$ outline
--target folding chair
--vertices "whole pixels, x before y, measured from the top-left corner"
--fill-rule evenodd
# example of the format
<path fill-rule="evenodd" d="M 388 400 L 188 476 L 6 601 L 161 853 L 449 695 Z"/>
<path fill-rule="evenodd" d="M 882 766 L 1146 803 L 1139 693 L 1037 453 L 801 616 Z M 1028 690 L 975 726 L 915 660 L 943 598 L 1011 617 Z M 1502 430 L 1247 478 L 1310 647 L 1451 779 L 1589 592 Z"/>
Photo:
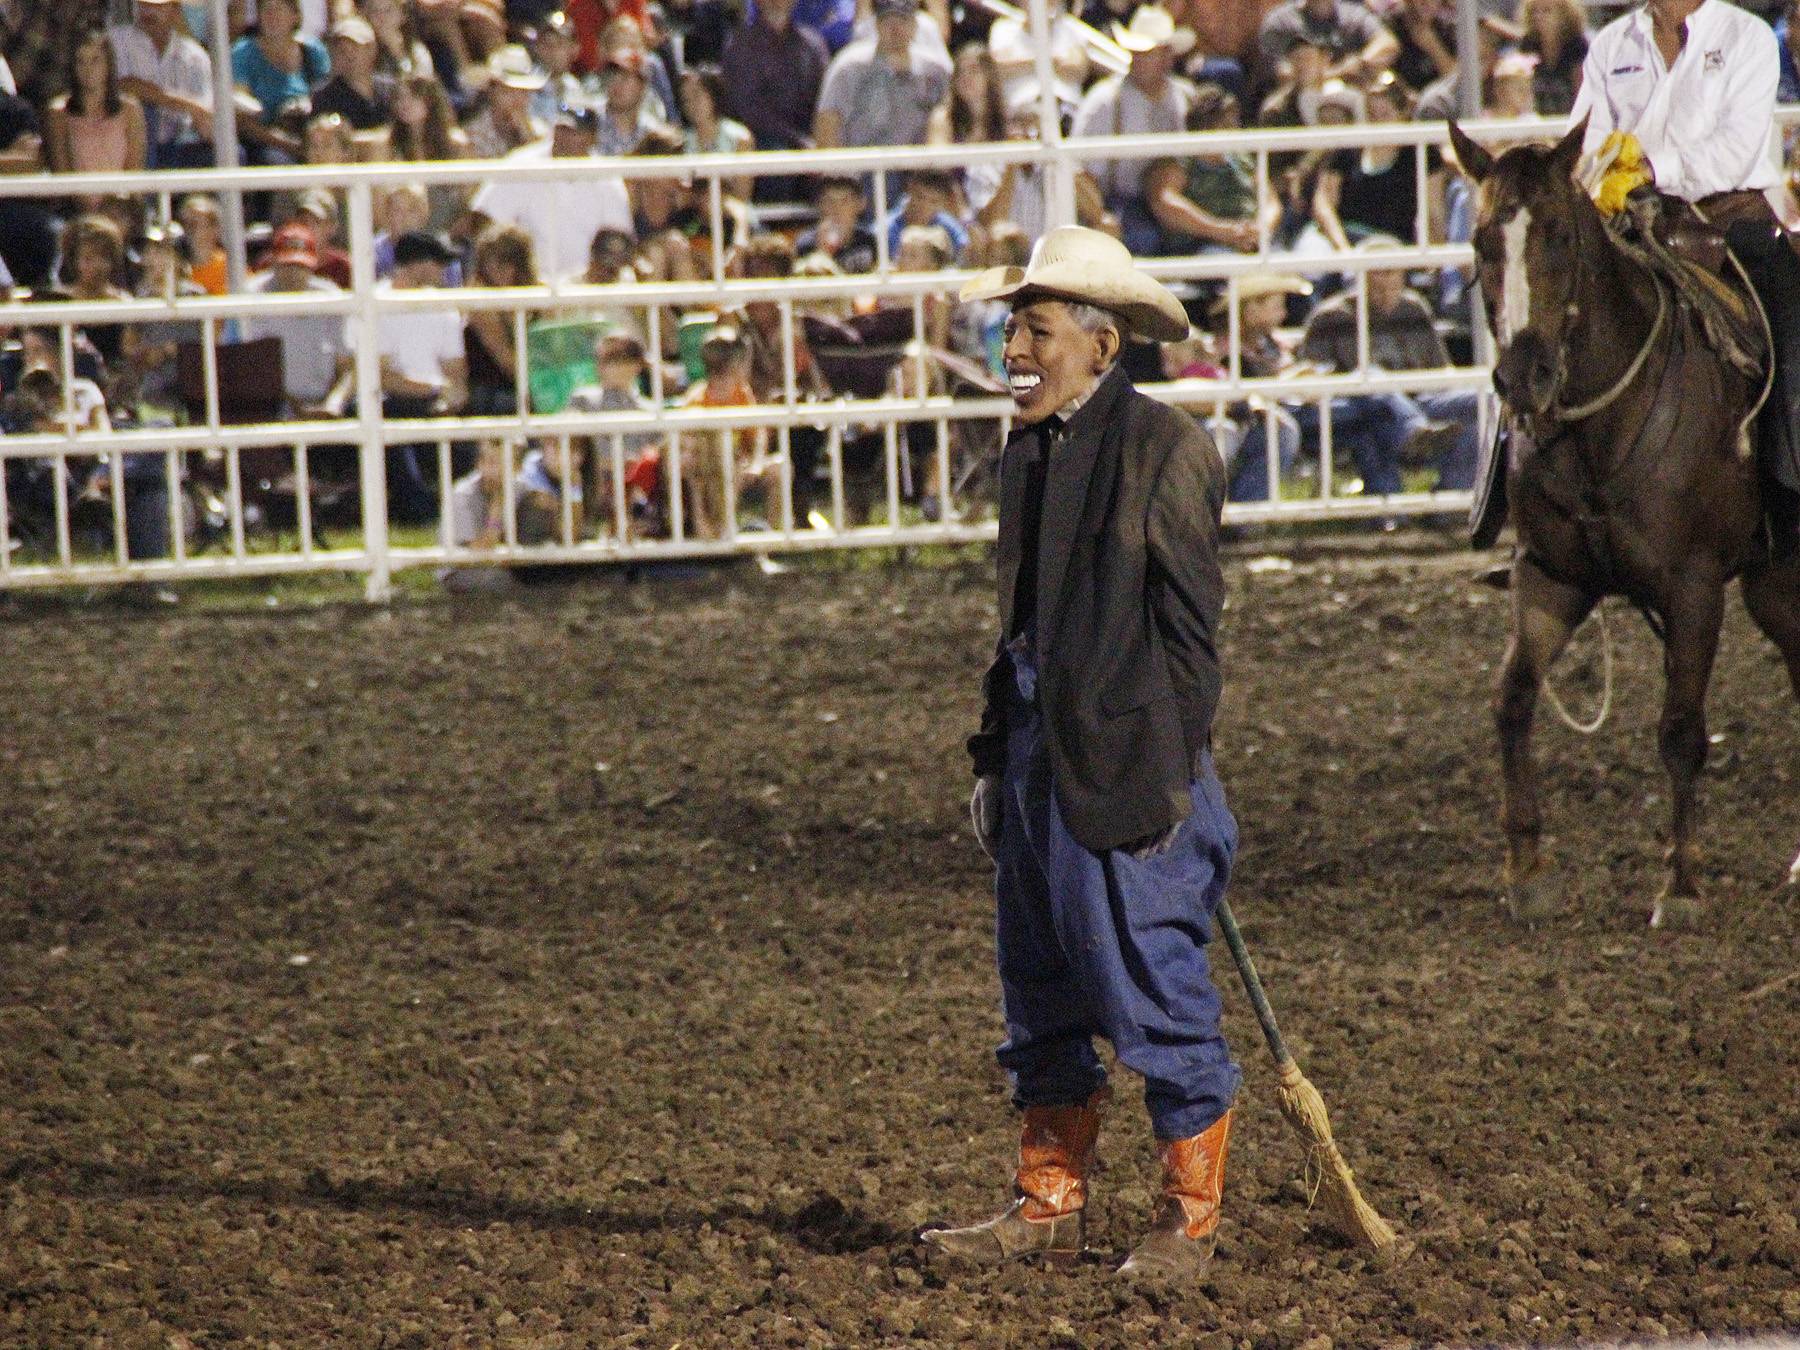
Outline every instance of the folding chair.
<path fill-rule="evenodd" d="M 219 421 L 222 426 L 265 424 L 284 420 L 286 402 L 282 338 L 273 335 L 244 342 L 218 344 L 215 349 Z M 273 530 L 298 529 L 301 517 L 296 452 L 292 446 L 242 447 L 238 453 L 240 489 L 248 527 L 256 519 Z M 318 531 L 321 522 L 352 522 L 359 485 L 353 471 L 347 477 L 320 470 L 318 446 L 308 453 L 306 483 L 315 544 L 326 546 Z M 203 347 L 199 341 L 186 341 L 177 347 L 177 386 L 184 409 L 192 422 L 205 424 L 207 413 Z M 226 486 L 222 471 L 207 474 L 210 487 L 222 492 Z"/>

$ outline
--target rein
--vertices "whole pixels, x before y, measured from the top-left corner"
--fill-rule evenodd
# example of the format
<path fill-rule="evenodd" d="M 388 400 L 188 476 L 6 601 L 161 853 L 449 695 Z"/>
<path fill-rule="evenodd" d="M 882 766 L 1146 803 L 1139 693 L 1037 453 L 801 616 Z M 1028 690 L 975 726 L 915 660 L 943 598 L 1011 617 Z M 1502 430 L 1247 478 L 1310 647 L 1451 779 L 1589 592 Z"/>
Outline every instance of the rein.
<path fill-rule="evenodd" d="M 1566 341 L 1558 358 L 1557 381 L 1548 408 L 1533 420 L 1551 426 L 1580 421 L 1598 414 L 1618 400 L 1637 378 L 1662 335 L 1668 319 L 1669 297 L 1661 279 L 1651 270 L 1650 275 L 1657 292 L 1658 307 L 1651 328 L 1632 360 L 1615 382 L 1597 397 L 1573 406 L 1558 407 L 1569 374 L 1568 345 Z M 1583 288 L 1587 278 L 1586 249 L 1578 246 L 1573 257 L 1574 275 L 1565 307 L 1565 333 L 1580 317 Z"/>
<path fill-rule="evenodd" d="M 1625 503 L 1653 454 L 1673 438 L 1682 412 L 1675 385 L 1687 362 L 1689 344 L 1684 342 L 1680 323 L 1669 321 L 1670 299 L 1666 282 L 1652 270 L 1648 273 L 1659 297 L 1656 317 L 1646 338 L 1622 375 L 1598 397 L 1567 409 L 1554 406 L 1568 372 L 1566 356 L 1559 362 L 1559 385 L 1549 410 L 1530 420 L 1546 425 L 1547 434 L 1537 438 L 1540 460 L 1546 466 L 1539 485 L 1551 504 L 1574 522 L 1589 562 L 1602 578 L 1613 579 L 1618 575 L 1607 518 Z M 1615 403 L 1643 374 L 1649 357 L 1664 347 L 1649 406 L 1621 458 L 1608 472 L 1597 473 L 1580 454 L 1556 457 L 1568 467 L 1551 467 L 1550 452 L 1576 434 L 1574 424 L 1591 417 Z M 1666 630 L 1661 615 L 1645 602 L 1634 598 L 1633 602 L 1659 640 Z M 1548 576 L 1563 576 L 1561 569 L 1529 549 L 1525 552 Z M 1572 296 L 1578 298 L 1587 270 L 1578 254 Z M 1579 300 L 1573 297 L 1566 306 L 1570 319 L 1580 318 Z M 1587 584 L 1565 576 L 1564 580 L 1586 590 Z M 1570 485 L 1564 477 L 1572 469 L 1576 482 Z"/>
<path fill-rule="evenodd" d="M 1647 360 L 1662 334 L 1668 315 L 1669 304 L 1667 291 L 1661 280 L 1653 277 L 1658 299 L 1658 308 L 1650 331 L 1625 371 L 1612 386 L 1596 398 L 1576 406 L 1558 409 L 1553 406 L 1545 416 L 1557 422 L 1571 422 L 1583 420 L 1602 411 L 1617 401 L 1641 373 Z"/>

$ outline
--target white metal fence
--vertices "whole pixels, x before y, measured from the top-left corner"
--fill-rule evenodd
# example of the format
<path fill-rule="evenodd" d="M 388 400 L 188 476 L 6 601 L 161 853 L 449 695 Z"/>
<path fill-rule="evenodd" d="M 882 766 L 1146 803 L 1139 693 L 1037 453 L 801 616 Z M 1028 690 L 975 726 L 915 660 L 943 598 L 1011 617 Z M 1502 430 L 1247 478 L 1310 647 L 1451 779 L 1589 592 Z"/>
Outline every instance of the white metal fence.
<path fill-rule="evenodd" d="M 888 176 L 912 169 L 1014 164 L 1065 174 L 1086 161 L 1229 153 L 1253 155 L 1260 189 L 1270 182 L 1270 157 L 1299 151 L 1395 147 L 1414 156 L 1422 240 L 1430 156 L 1446 139 L 1442 123 L 1122 137 L 984 146 L 634 158 L 0 178 L 0 197 L 126 193 L 172 198 L 188 192 L 330 189 L 343 192 L 354 286 L 344 293 L 0 305 L 0 325 L 57 330 L 70 415 L 71 330 L 84 324 L 193 323 L 202 345 L 206 399 L 197 425 L 0 437 L 0 458 L 48 466 L 50 506 L 34 547 L 16 548 L 21 506 L 0 496 L 0 588 L 338 570 L 364 573 L 371 598 L 385 597 L 395 568 L 525 561 L 613 561 L 985 540 L 994 533 L 979 466 L 1005 435 L 1010 399 L 946 393 L 921 343 L 910 348 L 911 388 L 879 398 L 808 398 L 796 371 L 796 315 L 858 297 L 910 308 L 921 334 L 927 307 L 954 295 L 966 272 L 897 273 L 881 228 L 874 275 L 751 282 L 726 277 L 723 180 L 760 175 L 869 174 L 877 223 L 889 214 Z M 1344 492 L 1326 405 L 1340 396 L 1487 388 L 1483 365 L 1391 373 L 1369 365 L 1365 277 L 1371 269 L 1466 267 L 1472 256 L 1464 243 L 1299 259 L 1274 251 L 1266 233 L 1258 253 L 1146 259 L 1146 269 L 1168 282 L 1222 281 L 1230 295 L 1226 378 L 1145 384 L 1146 392 L 1216 418 L 1227 405 L 1256 400 L 1269 420 L 1267 499 L 1229 505 L 1227 520 L 1246 524 L 1463 511 L 1467 492 L 1414 492 L 1378 497 Z M 377 290 L 374 263 L 374 194 L 400 184 L 473 186 L 498 180 L 682 178 L 705 186 L 712 240 L 709 277 L 691 282 L 595 286 L 558 282 L 524 289 Z M 382 316 L 427 309 L 510 312 L 520 355 L 516 416 L 383 419 L 376 335 Z M 355 342 L 355 412 L 329 420 L 233 425 L 221 413 L 218 352 L 230 322 L 249 316 L 341 316 Z M 1269 269 L 1346 276 L 1358 294 L 1358 371 L 1272 380 L 1245 379 L 1239 367 L 1236 285 L 1242 276 Z M 639 414 L 532 411 L 524 353 L 530 317 L 622 310 L 642 315 L 655 407 Z M 660 362 L 664 325 L 684 309 L 733 310 L 751 302 L 778 307 L 783 375 L 781 401 L 758 407 L 667 407 Z M 161 456 L 171 542 L 165 558 L 128 554 L 126 474 L 110 473 L 104 502 L 71 500 L 74 471 L 129 455 Z M 527 445 L 539 445 L 566 477 L 579 459 L 611 508 L 577 524 L 570 493 L 543 542 L 520 541 L 511 464 Z M 504 445 L 504 532 L 491 547 L 473 548 L 452 523 L 452 445 Z M 430 541 L 388 525 L 387 460 L 390 446 L 433 446 L 441 517 Z M 355 446 L 360 517 L 336 546 L 316 540 L 309 479 L 319 446 Z M 625 507 L 626 437 L 653 436 L 663 446 L 666 538 L 634 537 Z M 287 534 L 268 535 L 245 507 L 244 453 L 291 452 L 296 518 Z M 1319 405 L 1318 462 L 1302 483 L 1282 471 L 1272 427 L 1277 405 Z M 687 495 L 679 490 L 683 455 L 704 457 L 726 504 L 722 528 L 704 537 L 689 527 Z M 183 490 L 196 452 L 214 462 L 215 537 L 195 543 Z M 733 433 L 762 432 L 759 527 L 742 524 Z M 1549 136 L 1558 124 L 1533 119 L 1471 126 L 1481 138 Z M 817 481 L 796 482 L 796 436 L 818 450 Z M 81 512 L 110 518 L 110 530 L 85 532 L 75 523 Z"/>

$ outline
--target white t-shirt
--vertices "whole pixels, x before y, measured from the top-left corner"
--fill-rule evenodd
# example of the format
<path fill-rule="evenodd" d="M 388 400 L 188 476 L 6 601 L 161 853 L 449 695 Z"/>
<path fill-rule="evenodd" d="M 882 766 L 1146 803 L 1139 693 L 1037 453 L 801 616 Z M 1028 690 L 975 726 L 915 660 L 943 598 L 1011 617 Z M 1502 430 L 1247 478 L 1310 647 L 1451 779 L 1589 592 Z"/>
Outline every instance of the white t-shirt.
<path fill-rule="evenodd" d="M 566 179 L 498 181 L 482 185 L 472 200 L 471 207 L 496 222 L 519 226 L 533 238 L 539 277 L 546 281 L 563 280 L 585 272 L 594 235 L 603 227 L 633 232 L 633 218 L 624 182 L 613 174 L 596 178 L 576 181 Z M 518 148 L 506 157 L 506 162 L 551 161 L 549 140 Z"/>
<path fill-rule="evenodd" d="M 1088 91 L 1074 117 L 1072 131 L 1077 137 L 1175 132 L 1183 131 L 1193 87 L 1179 78 L 1170 78 L 1159 98 L 1152 100 L 1124 76 L 1114 76 L 1096 83 Z M 1138 196 L 1149 163 L 1148 159 L 1089 161 L 1084 167 L 1092 174 L 1109 203 Z"/>
<path fill-rule="evenodd" d="M 139 78 L 161 89 L 211 106 L 213 95 L 212 65 L 205 51 L 191 37 L 178 33 L 172 35 L 165 49 L 159 54 L 149 36 L 135 25 L 119 25 L 108 30 L 120 78 Z M 192 138 L 194 130 L 190 116 L 156 107 L 145 107 L 148 135 L 151 145 L 167 145 Z"/>
<path fill-rule="evenodd" d="M 245 341 L 274 335 L 282 340 L 282 360 L 285 391 L 290 400 L 307 405 L 322 402 L 334 387 L 339 359 L 349 353 L 344 320 L 335 316 L 268 313 L 264 315 L 249 315 L 239 320 L 240 332 Z M 246 289 L 255 294 L 273 294 L 274 273 L 269 272 L 250 278 Z M 317 294 L 340 294 L 339 288 L 329 280 L 315 275 L 308 280 L 307 292 Z"/>
<path fill-rule="evenodd" d="M 397 373 L 408 380 L 442 389 L 447 382 L 446 362 L 466 360 L 462 318 L 453 307 L 441 310 L 385 311 L 377 316 L 378 351 Z M 395 293 L 393 282 L 384 280 L 376 284 L 375 292 L 378 298 Z M 354 349 L 354 321 L 346 325 L 346 347 Z"/>
<path fill-rule="evenodd" d="M 68 383 L 70 412 L 59 412 L 58 419 L 66 430 L 106 432 L 112 428 L 104 394 L 95 381 L 77 376 Z"/>
<path fill-rule="evenodd" d="M 1022 229 L 1033 244 L 1046 230 L 1048 223 L 1047 199 L 1043 171 L 1036 166 L 1028 165 L 1016 169 L 1008 220 Z M 1006 171 L 1004 165 L 970 165 L 964 172 L 964 188 L 971 208 L 979 212 L 997 195 Z"/>
<path fill-rule="evenodd" d="M 1693 201 L 1720 191 L 1747 189 L 1765 191 L 1780 182 L 1772 117 L 1779 76 L 1779 46 L 1769 23 L 1723 0 L 1706 0 L 1686 21 L 1686 40 L 1673 66 L 1666 65 L 1655 42 L 1648 8 L 1633 11 L 1605 26 L 1593 39 L 1584 64 L 1582 86 L 1574 104 L 1571 126 L 1590 114 L 1583 148 L 1590 153 L 1615 129 L 1634 133 L 1651 164 L 1658 190 Z"/>

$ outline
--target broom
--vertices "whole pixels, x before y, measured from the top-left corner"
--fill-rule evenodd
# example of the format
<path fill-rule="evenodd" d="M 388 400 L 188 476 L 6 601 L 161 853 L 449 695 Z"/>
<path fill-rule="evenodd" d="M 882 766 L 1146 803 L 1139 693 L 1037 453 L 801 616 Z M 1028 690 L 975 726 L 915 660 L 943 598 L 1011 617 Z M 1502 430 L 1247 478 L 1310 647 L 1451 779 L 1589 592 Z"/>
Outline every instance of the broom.
<path fill-rule="evenodd" d="M 1335 1143 L 1323 1098 L 1299 1069 L 1287 1048 L 1228 902 L 1221 898 L 1216 911 L 1217 921 L 1235 961 L 1279 1074 L 1278 1103 L 1282 1115 L 1306 1148 L 1305 1179 L 1310 1196 L 1322 1203 L 1331 1223 L 1353 1244 L 1378 1253 L 1389 1253 L 1397 1240 L 1392 1229 L 1360 1195 L 1351 1170 Z"/>

